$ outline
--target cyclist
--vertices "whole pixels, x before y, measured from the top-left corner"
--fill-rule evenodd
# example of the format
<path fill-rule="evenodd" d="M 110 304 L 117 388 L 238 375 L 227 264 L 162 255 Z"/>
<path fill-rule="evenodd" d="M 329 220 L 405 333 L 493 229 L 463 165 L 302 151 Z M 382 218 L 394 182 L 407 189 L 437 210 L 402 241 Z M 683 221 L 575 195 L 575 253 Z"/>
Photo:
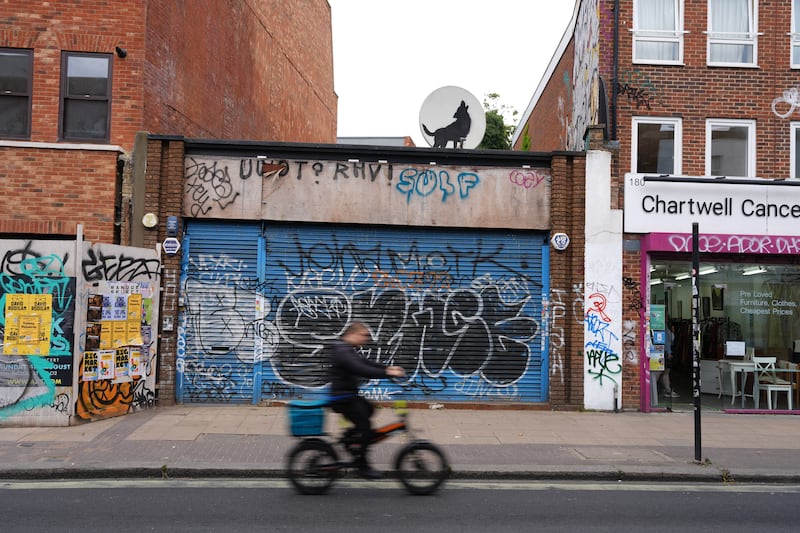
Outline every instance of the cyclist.
<path fill-rule="evenodd" d="M 374 434 L 370 420 L 375 407 L 365 398 L 359 394 L 359 385 L 363 378 L 372 379 L 394 377 L 401 377 L 405 375 L 403 368 L 398 366 L 385 366 L 361 357 L 356 350 L 370 339 L 370 334 L 365 324 L 357 321 L 350 324 L 338 340 L 334 341 L 328 350 L 329 367 L 329 380 L 331 384 L 329 400 L 331 408 L 353 423 L 356 437 L 360 445 L 355 460 L 359 474 L 366 479 L 378 479 L 382 477 L 381 473 L 370 467 L 367 454 Z"/>

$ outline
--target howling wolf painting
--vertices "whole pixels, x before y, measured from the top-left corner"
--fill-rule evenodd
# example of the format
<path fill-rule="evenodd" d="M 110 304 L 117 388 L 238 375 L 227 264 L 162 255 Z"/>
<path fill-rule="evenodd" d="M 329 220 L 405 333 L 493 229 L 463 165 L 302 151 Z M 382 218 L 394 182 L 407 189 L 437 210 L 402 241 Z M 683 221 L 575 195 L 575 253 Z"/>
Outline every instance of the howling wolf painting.
<path fill-rule="evenodd" d="M 434 138 L 433 148 L 446 148 L 449 141 L 453 141 L 453 148 L 462 148 L 465 140 L 470 131 L 472 120 L 468 111 L 469 107 L 463 99 L 453 116 L 456 120 L 446 126 L 439 128 L 432 132 L 428 128 L 425 124 L 422 125 L 425 133 Z"/>

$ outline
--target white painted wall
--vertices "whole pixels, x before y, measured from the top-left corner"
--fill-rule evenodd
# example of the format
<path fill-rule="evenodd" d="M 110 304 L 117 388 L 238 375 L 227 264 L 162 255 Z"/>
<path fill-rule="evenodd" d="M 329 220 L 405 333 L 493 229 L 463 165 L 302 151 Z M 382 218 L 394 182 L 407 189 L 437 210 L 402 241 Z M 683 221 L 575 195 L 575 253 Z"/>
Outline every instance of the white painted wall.
<path fill-rule="evenodd" d="M 623 357 L 622 324 L 622 210 L 610 209 L 611 177 L 611 153 L 604 151 L 588 151 L 586 161 L 586 189 L 585 202 L 586 224 L 584 307 L 584 405 L 585 409 L 614 410 L 614 397 L 618 398 L 618 407 L 622 409 L 621 394 Z"/>

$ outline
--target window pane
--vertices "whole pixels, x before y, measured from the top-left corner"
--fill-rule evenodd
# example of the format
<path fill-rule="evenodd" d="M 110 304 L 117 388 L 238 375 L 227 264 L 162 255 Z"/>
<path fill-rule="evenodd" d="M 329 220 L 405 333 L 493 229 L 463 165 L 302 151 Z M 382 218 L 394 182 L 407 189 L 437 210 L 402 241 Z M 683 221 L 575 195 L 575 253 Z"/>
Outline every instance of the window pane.
<path fill-rule="evenodd" d="M 29 81 L 32 76 L 32 63 L 31 56 L 27 54 L 8 52 L 0 52 L 0 92 L 8 92 L 25 94 L 29 94 Z"/>
<path fill-rule="evenodd" d="M 751 0 L 712 0 L 711 7 L 711 32 L 738 33 L 746 33 L 750 31 L 750 15 L 749 4 Z"/>
<path fill-rule="evenodd" d="M 27 136 L 29 131 L 28 116 L 28 106 L 29 98 L 24 96 L 5 96 L 0 99 L 0 135 L 5 136 L 13 136 L 18 137 Z"/>
<path fill-rule="evenodd" d="M 67 88 L 67 94 L 74 96 L 78 95 L 83 96 L 87 95 L 92 96 L 107 96 L 109 65 L 109 60 L 105 57 L 92 57 L 70 56 L 68 60 L 67 75 L 68 79 Z"/>
<path fill-rule="evenodd" d="M 753 63 L 753 46 L 740 44 L 711 44 L 711 61 L 723 63 Z"/>
<path fill-rule="evenodd" d="M 658 42 L 638 41 L 636 44 L 636 58 L 639 60 L 651 60 L 674 61 L 678 60 L 678 43 L 674 42 Z"/>
<path fill-rule="evenodd" d="M 795 65 L 800 65 L 800 46 L 796 45 L 792 47 L 792 64 Z"/>
<path fill-rule="evenodd" d="M 63 133 L 63 137 L 68 138 L 105 139 L 107 136 L 107 126 L 108 104 L 106 101 L 99 101 L 65 100 L 64 104 Z"/>
<path fill-rule="evenodd" d="M 714 125 L 711 132 L 711 154 L 712 160 L 711 175 L 718 176 L 729 176 L 746 177 L 748 173 L 748 128 L 743 126 L 732 126 Z"/>
<path fill-rule="evenodd" d="M 675 31 L 675 4 L 676 0 L 639 0 L 637 6 L 638 30 L 650 30 Z"/>
<path fill-rule="evenodd" d="M 644 173 L 674 174 L 674 170 L 675 128 L 673 124 L 655 124 L 639 123 L 638 127 L 637 146 L 637 172 Z"/>

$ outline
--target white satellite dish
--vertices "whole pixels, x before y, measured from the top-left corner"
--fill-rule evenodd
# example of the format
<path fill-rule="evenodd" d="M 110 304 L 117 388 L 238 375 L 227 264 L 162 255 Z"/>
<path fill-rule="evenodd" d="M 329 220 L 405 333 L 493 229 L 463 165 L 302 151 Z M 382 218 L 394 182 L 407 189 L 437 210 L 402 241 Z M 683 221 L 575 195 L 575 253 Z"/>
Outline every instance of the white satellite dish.
<path fill-rule="evenodd" d="M 421 107 L 419 117 L 420 129 L 426 141 L 433 148 L 446 148 L 450 147 L 471 149 L 477 147 L 483 139 L 486 127 L 485 113 L 482 105 L 471 93 L 462 88 L 454 86 L 446 86 L 435 90 L 426 98 Z"/>

